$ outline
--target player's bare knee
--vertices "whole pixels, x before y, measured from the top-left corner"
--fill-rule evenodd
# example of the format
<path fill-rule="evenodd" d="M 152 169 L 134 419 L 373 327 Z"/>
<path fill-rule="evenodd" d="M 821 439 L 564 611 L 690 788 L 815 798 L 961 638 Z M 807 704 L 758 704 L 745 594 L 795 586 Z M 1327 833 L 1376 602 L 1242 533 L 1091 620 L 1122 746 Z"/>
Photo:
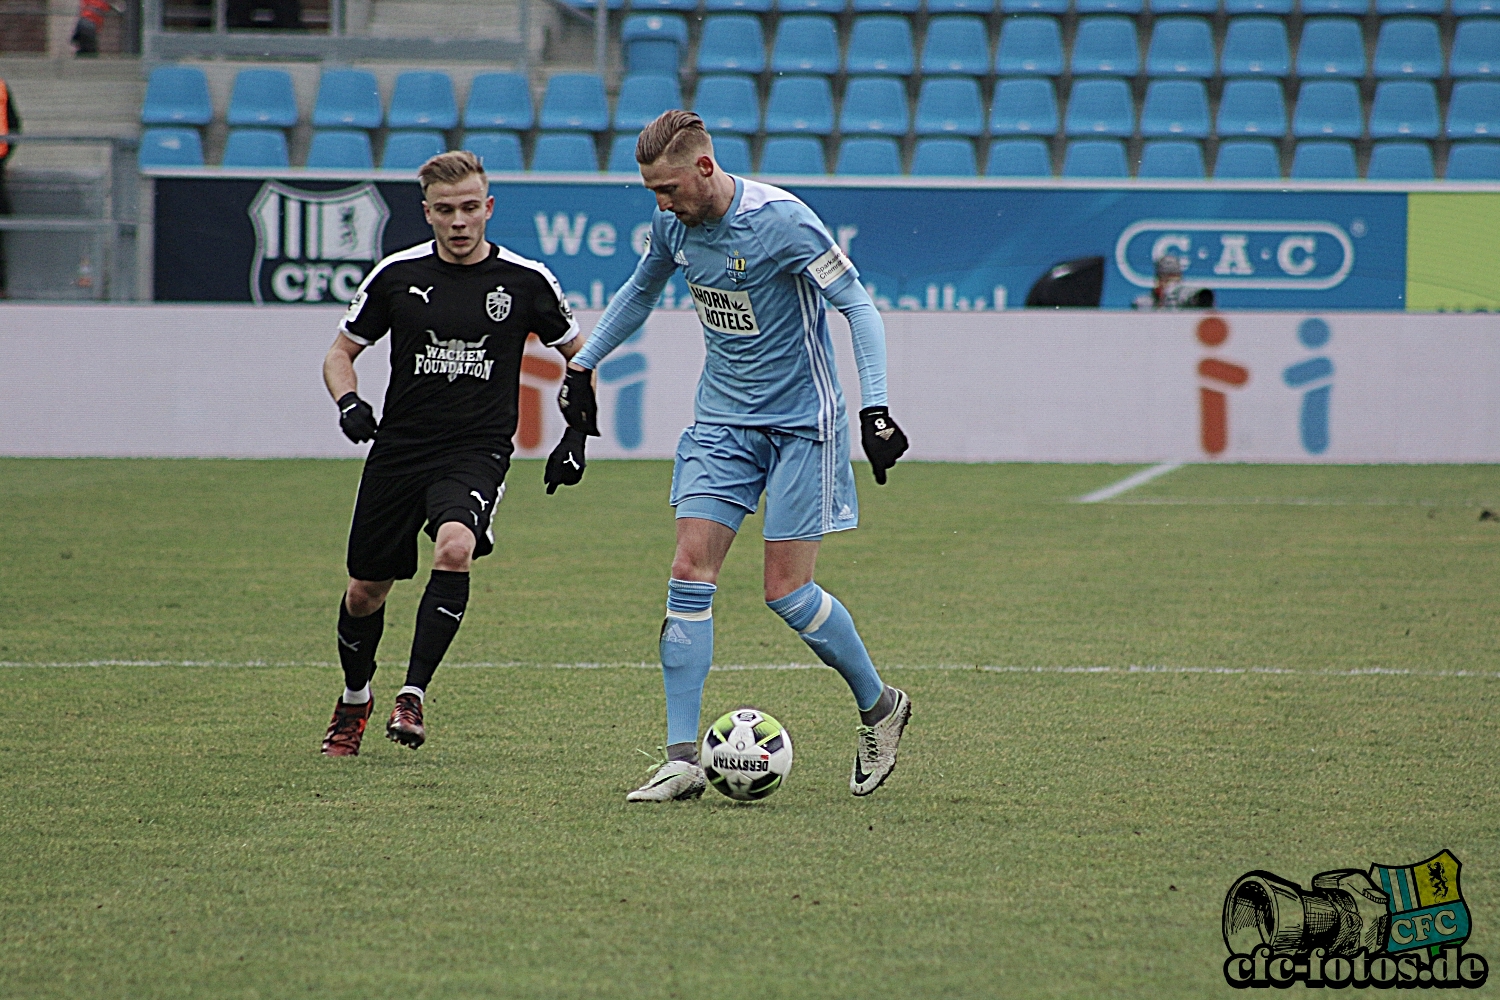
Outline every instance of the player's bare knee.
<path fill-rule="evenodd" d="M 681 580 L 716 584 L 719 567 L 713 561 L 695 558 L 693 554 L 679 551 L 674 558 L 671 569 L 671 578 Z"/>
<path fill-rule="evenodd" d="M 351 578 L 345 596 L 345 605 L 350 615 L 357 618 L 366 617 L 378 611 L 384 604 L 394 581 L 364 581 Z"/>

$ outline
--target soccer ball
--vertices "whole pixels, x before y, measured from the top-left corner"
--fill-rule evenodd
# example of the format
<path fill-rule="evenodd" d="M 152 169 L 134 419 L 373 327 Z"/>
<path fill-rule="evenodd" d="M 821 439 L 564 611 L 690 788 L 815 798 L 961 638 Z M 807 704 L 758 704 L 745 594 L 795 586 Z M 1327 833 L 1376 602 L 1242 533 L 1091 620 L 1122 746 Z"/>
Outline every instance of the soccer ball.
<path fill-rule="evenodd" d="M 716 789 L 730 798 L 742 801 L 758 800 L 767 797 L 780 786 L 791 769 L 793 752 L 789 734 L 775 719 L 753 708 L 745 707 L 721 716 L 706 732 L 701 749 L 701 758 L 708 782 Z"/>

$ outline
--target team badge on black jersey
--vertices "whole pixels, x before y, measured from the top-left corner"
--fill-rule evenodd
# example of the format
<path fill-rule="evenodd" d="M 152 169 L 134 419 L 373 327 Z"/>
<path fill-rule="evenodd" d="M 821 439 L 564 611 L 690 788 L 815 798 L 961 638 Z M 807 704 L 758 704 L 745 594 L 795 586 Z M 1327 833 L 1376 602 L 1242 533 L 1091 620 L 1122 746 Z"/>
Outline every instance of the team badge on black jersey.
<path fill-rule="evenodd" d="M 486 299 L 486 310 L 490 319 L 498 323 L 503 321 L 510 315 L 512 300 L 511 295 L 507 293 L 502 285 L 487 294 Z"/>

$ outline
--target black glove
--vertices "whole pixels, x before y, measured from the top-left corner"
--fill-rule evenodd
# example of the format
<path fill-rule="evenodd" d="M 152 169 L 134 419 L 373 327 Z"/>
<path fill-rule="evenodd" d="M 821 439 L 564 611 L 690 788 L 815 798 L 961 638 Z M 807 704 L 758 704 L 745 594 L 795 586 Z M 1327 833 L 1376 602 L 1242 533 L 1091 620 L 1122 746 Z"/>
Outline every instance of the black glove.
<path fill-rule="evenodd" d="M 374 438 L 377 430 L 377 421 L 372 407 L 355 392 L 351 391 L 342 396 L 336 403 L 340 412 L 340 427 L 344 434 L 354 443 L 359 444 Z"/>
<path fill-rule="evenodd" d="M 581 432 L 569 427 L 564 433 L 560 442 L 548 457 L 544 475 L 547 494 L 552 495 L 559 485 L 571 486 L 579 483 L 583 477 L 586 464 L 585 457 L 586 436 Z"/>
<path fill-rule="evenodd" d="M 569 427 L 587 436 L 600 436 L 597 424 L 597 404 L 592 383 L 592 371 L 568 367 L 565 371 L 565 377 L 557 398 L 559 407 Z"/>
<path fill-rule="evenodd" d="M 860 411 L 862 444 L 864 451 L 872 466 L 872 470 L 877 484 L 885 485 L 887 478 L 886 473 L 909 447 L 908 439 L 890 416 L 887 406 L 866 407 Z"/>

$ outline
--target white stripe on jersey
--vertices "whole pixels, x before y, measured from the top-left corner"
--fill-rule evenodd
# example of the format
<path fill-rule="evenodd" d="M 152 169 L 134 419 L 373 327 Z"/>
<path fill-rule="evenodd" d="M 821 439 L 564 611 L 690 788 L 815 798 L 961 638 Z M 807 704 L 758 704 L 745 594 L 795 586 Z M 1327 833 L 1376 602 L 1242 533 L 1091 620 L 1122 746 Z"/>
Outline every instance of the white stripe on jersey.
<path fill-rule="evenodd" d="M 357 319 L 367 298 L 366 290 L 369 285 L 383 269 L 395 262 L 418 259 L 435 254 L 435 241 L 430 240 L 387 256 L 378 262 L 376 266 L 365 276 L 340 323 L 339 332 L 352 341 L 366 347 L 370 346 L 371 342 L 351 333 L 347 324 Z"/>
<path fill-rule="evenodd" d="M 822 314 L 822 300 L 809 279 L 800 274 L 792 279 L 796 288 L 804 326 L 804 343 L 808 353 L 813 382 L 819 397 L 819 428 L 822 439 L 821 466 L 822 477 L 820 502 L 822 531 L 826 533 L 835 530 L 835 486 L 838 475 L 838 449 L 836 439 L 839 424 L 836 411 L 837 393 L 828 359 L 817 336 L 819 321 Z"/>
<path fill-rule="evenodd" d="M 736 215 L 744 214 L 760 208 L 769 203 L 779 201 L 789 201 L 805 205 L 799 198 L 789 192 L 777 187 L 748 179 L 740 178 L 743 187 L 743 191 Z"/>
<path fill-rule="evenodd" d="M 523 257 L 496 243 L 497 257 L 513 264 L 533 270 L 542 275 L 550 285 L 558 299 L 563 314 L 568 320 L 569 324 L 567 332 L 557 340 L 547 344 L 548 347 L 555 347 L 573 340 L 579 335 L 580 329 L 559 283 L 551 271 L 544 263 Z"/>

